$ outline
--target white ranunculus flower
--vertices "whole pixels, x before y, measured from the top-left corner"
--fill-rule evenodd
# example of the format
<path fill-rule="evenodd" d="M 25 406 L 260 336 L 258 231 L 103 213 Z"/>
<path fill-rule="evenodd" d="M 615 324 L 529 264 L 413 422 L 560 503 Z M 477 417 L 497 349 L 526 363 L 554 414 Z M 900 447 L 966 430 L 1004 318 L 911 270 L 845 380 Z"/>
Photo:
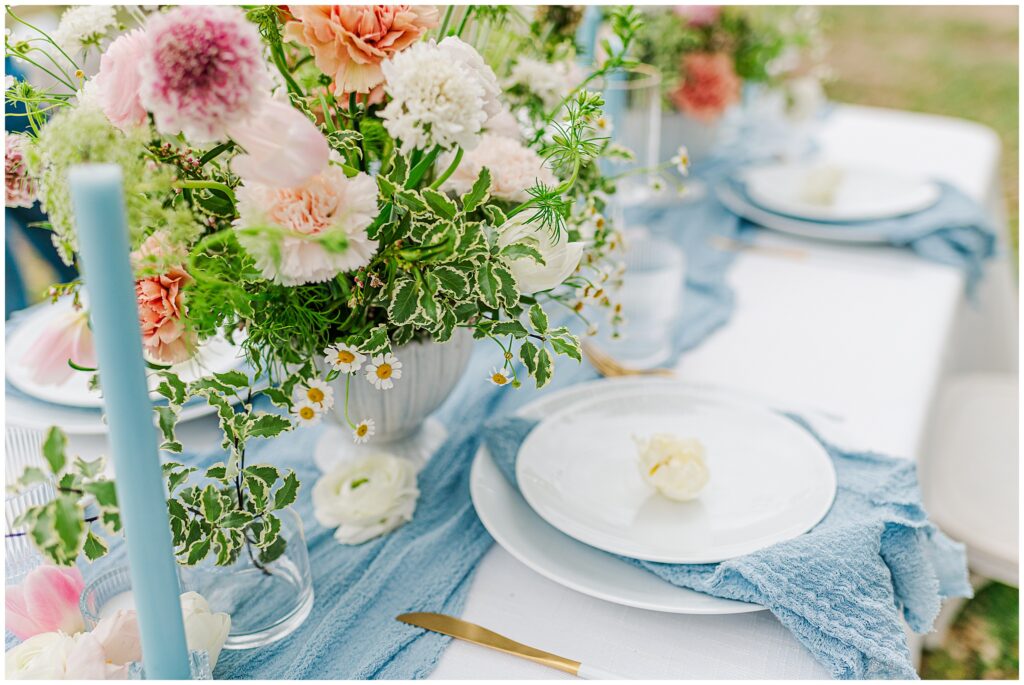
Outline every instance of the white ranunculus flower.
<path fill-rule="evenodd" d="M 584 245 L 582 242 L 569 242 L 566 232 L 559 230 L 554 236 L 552 230 L 537 223 L 528 223 L 526 218 L 513 218 L 499 229 L 498 243 L 502 248 L 513 243 L 525 243 L 535 248 L 541 255 L 545 264 L 540 264 L 530 257 L 526 256 L 512 260 L 510 266 L 520 292 L 524 294 L 530 294 L 551 289 L 563 283 L 576 269 L 581 259 Z"/>
<path fill-rule="evenodd" d="M 67 659 L 75 645 L 75 638 L 59 632 L 48 632 L 34 635 L 5 653 L 5 678 L 9 680 L 59 680 L 65 677 Z"/>
<path fill-rule="evenodd" d="M 709 481 L 709 471 L 704 458 L 704 446 L 696 438 L 682 438 L 669 434 L 654 434 L 647 440 L 637 440 L 639 470 L 644 479 L 664 496 L 677 501 L 686 501 L 695 498 Z"/>
<path fill-rule="evenodd" d="M 380 64 L 387 81 L 383 86 L 391 99 L 381 113 L 387 131 L 401 142 L 401 151 L 406 154 L 414 149 L 428 150 L 437 144 L 446 149 L 457 145 L 467 150 L 473 149 L 478 143 L 481 132 L 489 120 L 501 112 L 500 87 L 494 74 L 474 48 L 455 37 L 447 37 L 439 43 L 431 41 L 417 43 Z"/>
<path fill-rule="evenodd" d="M 408 460 L 384 453 L 377 453 L 355 460 L 343 462 L 332 471 L 321 477 L 314 487 L 312 495 L 315 517 L 324 526 L 337 527 L 334 538 L 342 544 L 358 544 L 388 532 L 412 519 L 419 493 L 414 465 Z"/>
<path fill-rule="evenodd" d="M 182 612 L 188 648 L 192 650 L 204 650 L 208 653 L 211 670 L 215 667 L 221 651 L 230 631 L 231 621 L 229 614 L 211 612 L 208 601 L 196 592 L 186 592 L 181 595 Z"/>

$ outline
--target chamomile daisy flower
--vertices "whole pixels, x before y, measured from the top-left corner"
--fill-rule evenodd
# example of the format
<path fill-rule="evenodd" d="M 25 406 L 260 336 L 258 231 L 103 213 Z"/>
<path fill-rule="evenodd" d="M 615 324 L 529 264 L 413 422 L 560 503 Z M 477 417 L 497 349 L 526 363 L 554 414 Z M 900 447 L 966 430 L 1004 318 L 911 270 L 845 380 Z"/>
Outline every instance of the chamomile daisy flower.
<path fill-rule="evenodd" d="M 329 347 L 324 351 L 325 357 L 325 362 L 334 369 L 344 373 L 353 373 L 358 372 L 366 358 L 353 347 L 342 343 L 338 343 Z"/>
<path fill-rule="evenodd" d="M 367 380 L 379 390 L 386 390 L 391 389 L 394 385 L 393 381 L 401 378 L 401 373 L 402 363 L 391 353 L 384 354 L 373 357 L 368 364 L 366 375 Z"/>
<path fill-rule="evenodd" d="M 593 127 L 597 132 L 606 136 L 610 136 L 614 128 L 611 118 L 606 115 L 601 115 L 596 118 L 593 123 Z"/>
<path fill-rule="evenodd" d="M 672 164 L 681 175 L 686 176 L 689 174 L 689 169 L 691 161 L 687 147 L 684 145 L 680 145 L 675 156 L 670 159 Z"/>
<path fill-rule="evenodd" d="M 499 386 L 504 386 L 511 383 L 511 379 L 504 373 L 504 369 L 498 369 L 497 367 L 493 367 L 491 373 L 488 378 L 488 381 L 494 385 Z"/>
<path fill-rule="evenodd" d="M 312 379 L 306 385 L 297 387 L 294 392 L 294 399 L 298 402 L 307 402 L 316 405 L 321 412 L 330 408 L 334 405 L 333 389 L 324 381 L 320 379 Z"/>
<path fill-rule="evenodd" d="M 312 403 L 307 401 L 303 401 L 295 404 L 292 410 L 293 415 L 300 425 L 313 425 L 319 422 L 322 417 L 322 412 L 318 405 Z"/>
<path fill-rule="evenodd" d="M 375 433 L 375 423 L 373 419 L 364 419 L 359 422 L 353 430 L 353 441 L 357 444 L 365 444 Z"/>

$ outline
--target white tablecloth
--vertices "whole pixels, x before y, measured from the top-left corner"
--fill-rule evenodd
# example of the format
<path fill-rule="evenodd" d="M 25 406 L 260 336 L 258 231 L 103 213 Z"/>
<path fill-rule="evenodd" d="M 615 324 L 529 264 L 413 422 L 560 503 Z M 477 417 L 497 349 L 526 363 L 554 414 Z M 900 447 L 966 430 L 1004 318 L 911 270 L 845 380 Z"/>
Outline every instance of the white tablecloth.
<path fill-rule="evenodd" d="M 963 278 L 957 270 L 922 260 L 908 251 L 882 247 L 851 247 L 765 235 L 762 242 L 797 247 L 807 254 L 801 261 L 752 251 L 740 254 L 728 278 L 737 296 L 735 315 L 728 325 L 682 359 L 679 368 L 682 379 L 733 386 L 775 397 L 781 402 L 814 407 L 845 417 L 833 430 L 821 424 L 828 437 L 909 458 L 918 458 L 934 393 L 943 376 L 951 370 L 1015 371 L 1017 349 L 1016 294 L 1008 260 L 991 265 L 973 306 L 965 304 Z M 689 616 L 662 614 L 610 604 L 564 588 L 531 571 L 495 545 L 477 572 L 463 617 L 531 645 L 636 678 L 825 678 L 828 674 L 774 617 L 766 612 L 729 616 Z M 838 161 L 863 162 L 937 176 L 952 183 L 991 208 L 1001 228 L 1006 226 L 997 174 L 1000 146 L 993 132 L 976 124 L 939 117 L 843 105 L 829 119 L 818 136 L 823 155 Z M 555 678 L 560 674 L 525 661 L 456 641 L 445 653 L 432 678 Z"/>

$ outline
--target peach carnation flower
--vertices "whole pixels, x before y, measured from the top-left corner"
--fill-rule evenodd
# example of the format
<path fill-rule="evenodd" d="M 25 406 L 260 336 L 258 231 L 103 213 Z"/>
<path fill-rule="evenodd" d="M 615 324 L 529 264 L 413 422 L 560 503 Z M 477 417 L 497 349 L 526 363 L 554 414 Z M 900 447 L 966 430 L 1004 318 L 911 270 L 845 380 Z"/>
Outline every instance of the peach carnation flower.
<path fill-rule="evenodd" d="M 256 228 L 272 225 L 285 230 L 285 235 L 240 233 L 238 239 L 253 258 L 265 277 L 290 286 L 329 280 L 339 273 L 353 270 L 368 264 L 378 245 L 377 241 L 368 238 L 366 230 L 378 213 L 376 181 L 363 172 L 349 179 L 339 167 L 331 166 L 302 185 L 289 188 L 277 188 L 260 184 L 245 184 L 237 190 L 239 218 L 235 223 L 237 229 Z M 324 242 L 334 238 L 344 241 L 344 248 L 331 250 Z"/>
<path fill-rule="evenodd" d="M 527 190 L 539 181 L 548 186 L 555 184 L 557 180 L 552 172 L 545 166 L 544 161 L 538 154 L 518 141 L 491 133 L 484 133 L 478 146 L 466 154 L 459 166 L 449 179 L 443 184 L 442 189 L 461 194 L 468 192 L 479 177 L 482 168 L 487 167 L 491 175 L 490 193 L 496 198 L 521 203 L 531 198 Z M 451 163 L 451 153 L 442 162 L 440 167 L 445 168 Z"/>
<path fill-rule="evenodd" d="M 183 288 L 190 282 L 191 278 L 180 263 L 168 266 L 160 265 L 163 271 L 158 274 L 139 278 L 135 284 L 144 349 L 148 357 L 160 363 L 175 364 L 189 359 L 196 350 L 195 334 L 187 329 L 184 322 Z M 173 260 L 173 250 L 168 239 L 164 234 L 157 232 L 150 236 L 132 256 L 135 264 L 157 265 Z"/>
<path fill-rule="evenodd" d="M 286 38 L 305 45 L 312 51 L 318 69 L 334 78 L 334 88 L 336 95 L 351 92 L 368 93 L 385 81 L 380 63 L 415 42 L 427 30 L 438 26 L 438 10 L 435 6 L 385 5 L 334 5 L 312 6 L 290 5 L 288 9 L 295 20 L 287 22 L 285 29 Z"/>
<path fill-rule="evenodd" d="M 683 82 L 670 96 L 679 110 L 697 119 L 704 121 L 712 121 L 723 113 L 729 106 L 738 102 L 741 94 L 741 80 L 735 72 L 732 60 L 728 55 L 721 53 L 691 53 L 684 56 L 682 64 Z"/>

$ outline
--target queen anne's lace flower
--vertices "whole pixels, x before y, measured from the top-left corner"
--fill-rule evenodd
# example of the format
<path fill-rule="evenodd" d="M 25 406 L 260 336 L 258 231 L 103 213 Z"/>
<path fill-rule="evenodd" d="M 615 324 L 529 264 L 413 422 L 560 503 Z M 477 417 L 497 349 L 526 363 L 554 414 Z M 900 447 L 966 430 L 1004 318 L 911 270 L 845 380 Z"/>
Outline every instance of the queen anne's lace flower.
<path fill-rule="evenodd" d="M 441 188 L 461 194 L 468 192 L 476 181 L 484 167 L 488 168 L 491 176 L 490 192 L 495 198 L 522 203 L 531 197 L 527 190 L 540 182 L 547 186 L 555 184 L 557 180 L 552 172 L 545 166 L 544 161 L 538 154 L 518 141 L 486 132 L 481 138 L 481 144 L 465 155 L 459 166 Z M 450 161 L 450 154 L 447 159 L 442 161 L 442 167 L 446 167 Z"/>
<path fill-rule="evenodd" d="M 457 145 L 469 150 L 478 144 L 481 131 L 490 118 L 502 111 L 499 100 L 500 90 L 495 75 L 473 48 L 455 37 L 449 37 L 437 44 L 433 41 L 418 43 L 381 64 L 386 80 L 385 90 L 392 99 L 381 112 L 385 126 L 391 135 L 401 141 L 401 151 L 406 154 L 414 149 L 431 149 L 435 144 L 447 149 Z"/>
<path fill-rule="evenodd" d="M 142 80 L 140 92 L 141 103 L 153 114 L 157 128 L 161 133 L 172 135 L 182 132 L 193 142 L 202 143 L 224 138 L 227 127 L 252 115 L 267 96 L 270 84 L 262 54 L 261 42 L 257 28 L 246 20 L 242 9 L 226 6 L 180 6 L 164 14 L 153 15 L 147 23 L 146 32 L 150 48 L 143 54 L 139 67 Z"/>
<path fill-rule="evenodd" d="M 303 185 L 291 188 L 276 188 L 259 184 L 246 184 L 237 190 L 239 219 L 234 223 L 238 229 L 255 228 L 270 225 L 286 230 L 284 237 L 266 233 L 255 235 L 239 233 L 239 241 L 254 258 L 264 277 L 291 286 L 328 280 L 339 274 L 367 265 L 376 250 L 378 242 L 367 237 L 366 230 L 377 214 L 377 185 L 371 177 L 363 172 L 349 179 L 340 168 L 332 166 Z M 336 237 L 345 243 L 342 249 L 330 249 L 324 242 Z"/>
<path fill-rule="evenodd" d="M 70 54 L 78 52 L 91 46 L 97 47 L 108 31 L 117 24 L 115 8 L 111 6 L 97 5 L 84 5 L 71 7 L 62 14 L 57 28 L 51 36 L 55 43 Z"/>

